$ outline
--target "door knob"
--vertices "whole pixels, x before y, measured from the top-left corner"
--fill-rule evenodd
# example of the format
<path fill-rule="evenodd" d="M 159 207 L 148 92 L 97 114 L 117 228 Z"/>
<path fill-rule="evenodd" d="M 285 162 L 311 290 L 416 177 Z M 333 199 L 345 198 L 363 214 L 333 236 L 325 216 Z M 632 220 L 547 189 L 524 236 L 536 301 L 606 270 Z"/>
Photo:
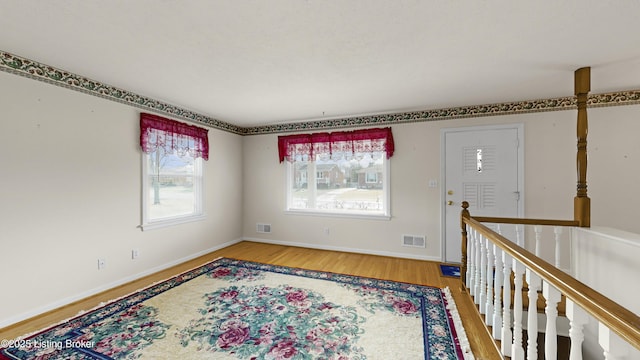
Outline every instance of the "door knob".
<path fill-rule="evenodd" d="M 453 195 L 454 191 L 453 193 L 453 190 L 448 190 L 447 194 L 449 195 Z"/>
<path fill-rule="evenodd" d="M 451 206 L 452 204 L 453 206 L 453 201 L 449 200 L 448 202 L 447 200 L 447 205 Z"/>

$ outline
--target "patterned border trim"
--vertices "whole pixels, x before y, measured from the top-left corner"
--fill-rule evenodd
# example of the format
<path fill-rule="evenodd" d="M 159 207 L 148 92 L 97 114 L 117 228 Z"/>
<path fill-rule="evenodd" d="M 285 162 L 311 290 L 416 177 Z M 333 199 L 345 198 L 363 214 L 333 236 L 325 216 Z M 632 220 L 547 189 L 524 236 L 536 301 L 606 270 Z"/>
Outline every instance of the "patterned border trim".
<path fill-rule="evenodd" d="M 172 105 L 115 87 L 78 75 L 15 55 L 4 51 L 0 51 L 0 70 L 77 91 L 140 108 L 180 118 L 232 133 L 241 134 L 246 133 L 246 129 Z"/>
<path fill-rule="evenodd" d="M 574 97 L 566 97 L 562 98 L 484 105 L 468 106 L 451 108 L 375 115 L 306 122 L 285 124 L 273 126 L 266 126 L 250 128 L 247 135 L 281 132 L 292 132 L 313 129 L 328 129 L 352 127 L 388 125 L 418 122 L 443 120 L 524 113 L 565 110 L 576 108 L 576 102 Z"/>
<path fill-rule="evenodd" d="M 482 105 L 469 106 L 441 109 L 386 114 L 304 122 L 255 127 L 247 129 L 246 135 L 292 132 L 308 130 L 325 129 L 333 129 L 355 127 L 389 125 L 418 122 L 446 120 L 455 119 L 541 112 L 571 110 L 577 109 L 577 102 L 575 96 L 558 98 Z M 640 89 L 622 92 L 599 94 L 589 96 L 588 107 L 602 107 L 640 104 Z"/>
<path fill-rule="evenodd" d="M 323 130 L 356 127 L 389 125 L 419 122 L 540 112 L 571 110 L 576 109 L 576 100 L 575 96 L 495 104 L 466 106 L 450 108 L 332 119 L 300 122 L 252 127 L 241 127 L 156 100 L 108 85 L 0 50 L 0 71 L 11 73 L 118 102 L 143 109 L 160 113 L 205 125 L 209 127 L 241 135 L 255 135 L 315 130 Z M 640 104 L 640 90 L 628 91 L 589 95 L 588 107 L 602 107 Z"/>

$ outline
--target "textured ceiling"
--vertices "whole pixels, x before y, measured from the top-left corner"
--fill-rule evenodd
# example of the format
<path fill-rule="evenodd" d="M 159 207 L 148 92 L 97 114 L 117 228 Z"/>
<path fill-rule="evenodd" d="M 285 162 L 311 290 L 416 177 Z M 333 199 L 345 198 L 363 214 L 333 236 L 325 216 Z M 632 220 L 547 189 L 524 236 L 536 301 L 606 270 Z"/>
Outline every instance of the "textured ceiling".
<path fill-rule="evenodd" d="M 104 1 L 88 0 L 24 1 L 0 0 L 0 49 L 148 97 L 169 103 L 236 126 L 247 127 L 365 115 L 573 96 L 573 71 L 591 65 L 592 93 L 640 89 L 640 0 L 563 0 L 516 1 L 508 0 L 447 1 L 365 0 L 350 1 L 274 0 L 267 1 L 209 0 L 174 1 L 168 0 Z"/>

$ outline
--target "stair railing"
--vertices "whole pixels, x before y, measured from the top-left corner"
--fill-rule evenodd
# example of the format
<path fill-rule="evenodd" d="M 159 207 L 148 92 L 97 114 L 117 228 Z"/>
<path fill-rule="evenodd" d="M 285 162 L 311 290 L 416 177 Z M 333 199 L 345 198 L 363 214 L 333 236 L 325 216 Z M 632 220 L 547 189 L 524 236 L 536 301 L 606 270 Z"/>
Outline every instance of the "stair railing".
<path fill-rule="evenodd" d="M 537 303 L 540 289 L 546 302 L 545 311 L 546 320 L 544 354 L 546 359 L 557 359 L 557 329 L 558 305 L 563 295 L 566 299 L 566 315 L 570 322 L 569 336 L 571 340 L 570 360 L 582 360 L 583 327 L 591 316 L 599 323 L 598 341 L 607 360 L 620 359 L 634 347 L 640 351 L 640 317 L 617 303 L 591 288 L 557 267 L 561 261 L 559 255 L 561 227 L 577 227 L 581 223 L 576 220 L 521 219 L 471 216 L 468 210 L 469 205 L 465 200 L 461 214 L 462 248 L 461 279 L 462 284 L 472 297 L 495 339 L 499 340 L 502 354 L 515 360 L 528 359 L 537 359 L 537 336 L 529 336 L 526 348 L 523 342 L 523 333 L 538 334 Z M 540 226 L 553 226 L 556 241 L 554 265 L 540 258 Z M 522 230 L 523 225 L 533 225 L 536 240 L 535 253 L 526 250 Z M 515 224 L 515 235 L 512 241 L 483 223 L 502 224 Z M 528 284 L 528 296 L 527 327 L 523 330 L 523 280 Z M 511 303 L 511 277 L 515 284 L 512 308 Z"/>

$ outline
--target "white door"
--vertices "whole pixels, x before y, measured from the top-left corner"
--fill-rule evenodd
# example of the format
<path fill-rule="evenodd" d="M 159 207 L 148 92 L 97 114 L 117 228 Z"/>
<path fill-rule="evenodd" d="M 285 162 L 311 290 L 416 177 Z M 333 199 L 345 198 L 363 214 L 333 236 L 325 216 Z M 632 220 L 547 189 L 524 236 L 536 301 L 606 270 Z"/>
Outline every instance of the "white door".
<path fill-rule="evenodd" d="M 444 179 L 441 198 L 443 202 L 443 247 L 444 251 L 443 258 L 444 262 L 461 262 L 461 238 L 460 215 L 462 201 L 468 201 L 471 215 L 484 216 L 519 217 L 522 213 L 521 193 L 523 181 L 523 158 L 521 142 L 523 129 L 522 124 L 494 126 L 442 130 Z"/>

